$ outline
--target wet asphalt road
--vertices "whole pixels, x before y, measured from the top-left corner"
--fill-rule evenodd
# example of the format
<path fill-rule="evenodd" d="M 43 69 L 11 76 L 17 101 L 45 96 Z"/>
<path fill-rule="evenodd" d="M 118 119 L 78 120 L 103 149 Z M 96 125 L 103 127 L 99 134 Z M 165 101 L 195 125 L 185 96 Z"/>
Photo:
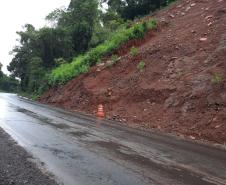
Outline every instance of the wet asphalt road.
<path fill-rule="evenodd" d="M 50 172 L 54 175 L 58 181 L 67 185 L 162 185 L 199 185 L 226 184 L 226 149 L 197 144 L 170 136 L 165 136 L 157 134 L 144 132 L 126 128 L 115 123 L 105 122 L 76 113 L 72 113 L 59 109 L 44 105 L 20 98 L 15 95 L 0 93 L 0 126 L 7 132 L 21 145 L 30 153 Z"/>

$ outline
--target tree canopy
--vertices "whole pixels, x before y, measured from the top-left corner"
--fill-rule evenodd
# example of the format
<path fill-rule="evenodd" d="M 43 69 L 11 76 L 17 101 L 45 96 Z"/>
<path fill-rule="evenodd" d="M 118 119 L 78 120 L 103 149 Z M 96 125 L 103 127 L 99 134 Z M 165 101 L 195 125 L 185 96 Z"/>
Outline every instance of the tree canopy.
<path fill-rule="evenodd" d="M 102 0 L 103 3 L 108 3 L 106 4 L 110 7 L 108 8 L 111 9 L 118 13 L 123 19 L 128 20 L 126 19 L 131 19 L 131 20 L 137 17 L 142 16 L 161 8 L 161 7 L 165 6 L 174 1 L 175 0 Z"/>
<path fill-rule="evenodd" d="M 3 66 L 0 62 L 0 91 L 11 92 L 16 92 L 18 89 L 19 85 L 18 81 L 14 78 L 13 77 L 9 77 L 2 72 L 2 66 Z"/>

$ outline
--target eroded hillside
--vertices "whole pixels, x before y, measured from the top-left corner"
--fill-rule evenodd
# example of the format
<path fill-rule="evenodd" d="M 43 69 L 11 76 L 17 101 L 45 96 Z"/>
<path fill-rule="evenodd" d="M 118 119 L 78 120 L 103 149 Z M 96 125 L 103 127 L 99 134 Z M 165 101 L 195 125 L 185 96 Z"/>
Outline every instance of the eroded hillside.
<path fill-rule="evenodd" d="M 130 43 L 129 46 L 135 45 L 139 51 L 136 56 L 131 55 L 130 50 L 126 45 L 121 48 L 116 53 L 122 56 L 120 60 L 117 64 L 109 67 L 109 59 L 108 59 L 94 67 L 87 73 L 80 76 L 72 80 L 63 86 L 52 88 L 40 98 L 40 102 L 51 104 L 75 111 L 81 111 L 91 114 L 95 114 L 98 104 L 102 103 L 105 106 L 106 118 L 119 121 L 130 126 L 148 129 L 157 129 L 169 133 L 175 133 L 181 136 L 187 136 L 193 139 L 201 139 L 221 143 L 226 143 L 226 58 L 226 0 L 179 0 L 178 2 L 158 12 L 154 16 L 158 21 L 158 30 L 147 33 L 144 40 Z M 144 70 L 139 69 L 138 65 L 142 61 L 145 63 Z"/>

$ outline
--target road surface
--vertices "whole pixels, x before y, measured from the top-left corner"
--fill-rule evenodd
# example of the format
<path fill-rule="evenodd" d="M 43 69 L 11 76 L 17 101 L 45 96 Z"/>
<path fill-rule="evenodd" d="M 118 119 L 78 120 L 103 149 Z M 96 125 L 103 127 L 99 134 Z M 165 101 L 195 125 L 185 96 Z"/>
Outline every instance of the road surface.
<path fill-rule="evenodd" d="M 24 99 L 12 94 L 8 94 L 0 93 L 0 126 L 8 133 L 22 146 L 39 161 L 39 164 L 43 164 L 46 169 L 55 176 L 58 181 L 67 185 L 172 185 L 203 185 L 226 184 L 226 150 L 222 147 L 209 146 L 202 144 L 197 144 L 170 136 L 133 130 L 112 122 L 103 121 L 77 113 L 73 113 Z"/>

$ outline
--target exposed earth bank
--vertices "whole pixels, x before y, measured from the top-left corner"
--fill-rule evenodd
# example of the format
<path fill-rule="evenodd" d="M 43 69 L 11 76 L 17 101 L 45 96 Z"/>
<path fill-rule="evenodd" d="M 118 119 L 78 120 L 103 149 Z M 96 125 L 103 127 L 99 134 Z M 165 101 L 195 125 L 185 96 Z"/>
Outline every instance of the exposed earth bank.
<path fill-rule="evenodd" d="M 19 146 L 0 128 L 0 185 L 57 185 L 57 183 L 48 176 L 42 173 L 37 167 L 33 161 L 32 163 L 33 158 L 28 154 L 27 154 L 25 150 Z"/>
<path fill-rule="evenodd" d="M 117 53 L 122 55 L 120 61 L 115 65 L 111 67 L 107 67 L 108 60 L 94 67 L 86 74 L 81 75 L 63 86 L 52 88 L 40 98 L 41 102 L 50 104 L 75 111 L 80 111 L 92 114 L 96 114 L 98 104 L 103 103 L 105 110 L 107 119 L 113 119 L 133 127 L 149 129 L 157 129 L 161 131 L 188 137 L 192 139 L 207 140 L 213 142 L 225 144 L 226 140 L 226 55 L 226 0 L 180 0 L 166 8 L 158 12 L 155 15 L 159 25 L 158 30 L 147 34 L 143 44 L 138 43 L 139 54 L 134 57 L 128 51 L 124 52 L 117 51 Z M 142 59 L 145 63 L 145 67 L 143 73 L 136 67 Z"/>

